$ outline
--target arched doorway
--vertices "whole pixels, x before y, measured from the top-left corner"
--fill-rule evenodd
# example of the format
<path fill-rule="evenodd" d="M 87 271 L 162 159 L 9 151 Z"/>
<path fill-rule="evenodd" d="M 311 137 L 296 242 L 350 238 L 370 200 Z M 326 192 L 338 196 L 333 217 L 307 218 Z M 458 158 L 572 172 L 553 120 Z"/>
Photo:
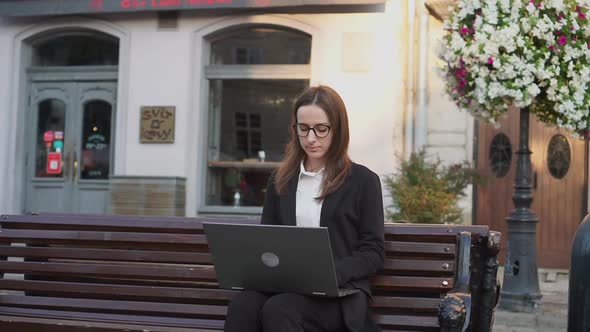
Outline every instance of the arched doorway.
<path fill-rule="evenodd" d="M 107 34 L 89 30 L 76 30 L 47 33 L 30 38 L 27 42 L 30 46 L 30 66 L 26 69 L 28 85 L 28 103 L 25 128 L 26 154 L 25 162 L 26 170 L 25 212 L 68 212 L 105 213 L 109 200 L 109 178 L 113 170 L 115 113 L 119 51 L 119 40 Z"/>

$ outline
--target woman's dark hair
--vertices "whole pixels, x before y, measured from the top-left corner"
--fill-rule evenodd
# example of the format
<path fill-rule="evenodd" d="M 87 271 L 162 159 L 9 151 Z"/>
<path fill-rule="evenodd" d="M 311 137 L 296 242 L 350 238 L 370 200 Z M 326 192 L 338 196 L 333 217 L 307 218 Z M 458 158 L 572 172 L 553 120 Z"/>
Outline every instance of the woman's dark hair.
<path fill-rule="evenodd" d="M 342 184 L 350 171 L 351 161 L 348 155 L 348 148 L 350 139 L 347 112 L 344 102 L 335 90 L 326 86 L 309 87 L 299 96 L 294 104 L 291 118 L 294 125 L 297 121 L 297 111 L 302 106 L 315 105 L 325 111 L 331 126 L 332 142 L 325 155 L 325 164 L 324 175 L 320 195 L 317 199 L 322 200 L 328 195 L 336 191 Z M 291 138 L 286 147 L 284 159 L 275 176 L 275 188 L 279 194 L 285 194 L 290 179 L 299 173 L 301 161 L 305 160 L 306 154 L 299 141 L 298 135 L 291 125 Z"/>

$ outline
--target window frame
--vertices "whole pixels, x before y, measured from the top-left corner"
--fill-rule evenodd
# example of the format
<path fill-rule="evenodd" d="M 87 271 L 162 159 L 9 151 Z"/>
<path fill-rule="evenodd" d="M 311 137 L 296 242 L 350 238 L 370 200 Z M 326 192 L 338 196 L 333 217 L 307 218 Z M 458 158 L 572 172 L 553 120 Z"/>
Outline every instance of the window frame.
<path fill-rule="evenodd" d="M 206 130 L 203 158 L 201 162 L 202 172 L 201 171 L 200 200 L 197 211 L 199 214 L 258 215 L 262 214 L 262 206 L 239 206 L 207 205 L 208 188 L 208 173 L 212 147 L 219 147 L 221 138 L 217 131 L 220 126 L 221 109 L 217 109 L 213 115 L 210 108 L 210 99 L 211 95 L 210 82 L 216 80 L 240 79 L 245 80 L 306 80 L 311 82 L 312 76 L 311 60 L 313 53 L 313 36 L 306 32 L 286 26 L 262 24 L 255 24 L 225 29 L 204 40 L 203 57 L 204 62 L 203 73 L 203 86 L 204 96 L 202 104 L 205 114 L 203 118 L 205 123 L 202 128 Z M 266 65 L 262 64 L 232 65 L 210 65 L 211 44 L 227 35 L 227 31 L 235 32 L 241 30 L 255 29 L 260 27 L 301 33 L 307 35 L 311 42 L 310 54 L 310 64 L 296 64 Z"/>

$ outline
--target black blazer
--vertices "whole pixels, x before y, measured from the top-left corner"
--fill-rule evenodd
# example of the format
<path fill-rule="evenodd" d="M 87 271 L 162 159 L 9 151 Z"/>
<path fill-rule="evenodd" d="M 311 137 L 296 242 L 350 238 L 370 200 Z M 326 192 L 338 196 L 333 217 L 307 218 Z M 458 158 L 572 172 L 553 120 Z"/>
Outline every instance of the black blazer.
<path fill-rule="evenodd" d="M 383 267 L 384 257 L 384 220 L 381 184 L 379 176 L 364 166 L 353 163 L 349 175 L 342 185 L 333 193 L 327 196 L 322 205 L 320 221 L 320 226 L 328 227 L 339 287 L 344 288 L 356 288 L 364 291 L 355 295 L 342 298 L 341 302 L 344 319 L 349 331 L 379 331 L 377 326 L 370 317 L 368 309 L 368 299 L 372 296 L 368 276 L 377 272 Z M 278 194 L 274 186 L 274 175 L 269 179 L 261 221 L 264 224 L 296 225 L 296 193 L 299 176 L 298 172 L 289 182 L 287 192 L 283 195 Z"/>

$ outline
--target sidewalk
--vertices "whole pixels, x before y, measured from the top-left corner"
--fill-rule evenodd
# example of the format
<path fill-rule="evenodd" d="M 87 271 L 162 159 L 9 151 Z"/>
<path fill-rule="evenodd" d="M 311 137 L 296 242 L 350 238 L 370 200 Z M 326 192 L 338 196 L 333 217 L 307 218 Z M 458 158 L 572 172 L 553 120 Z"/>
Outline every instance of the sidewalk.
<path fill-rule="evenodd" d="M 547 270 L 540 270 L 539 277 L 541 292 L 543 296 L 541 300 L 541 306 L 537 313 L 517 313 L 500 310 L 496 311 L 494 327 L 492 332 L 559 332 L 567 330 L 567 310 L 569 274 L 565 271 Z M 498 271 L 498 278 L 502 279 L 503 271 Z"/>

